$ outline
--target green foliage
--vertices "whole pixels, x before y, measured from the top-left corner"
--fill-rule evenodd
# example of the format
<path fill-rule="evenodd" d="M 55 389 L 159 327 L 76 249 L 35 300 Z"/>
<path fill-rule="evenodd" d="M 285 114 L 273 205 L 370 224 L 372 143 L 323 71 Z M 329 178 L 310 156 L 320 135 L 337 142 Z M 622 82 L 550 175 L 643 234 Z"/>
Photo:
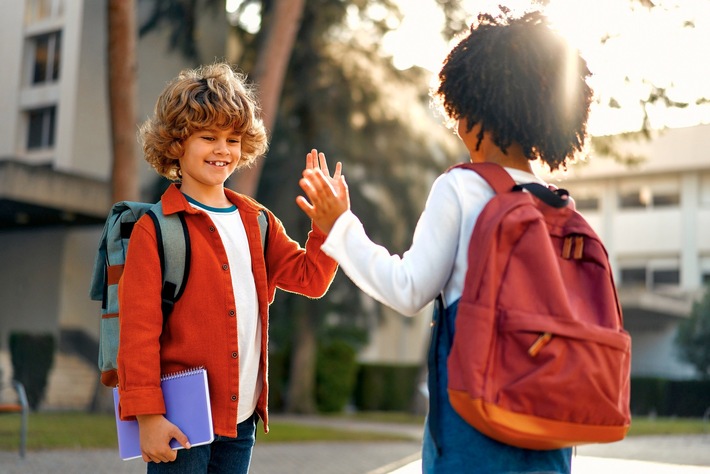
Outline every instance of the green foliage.
<path fill-rule="evenodd" d="M 9 338 L 9 343 L 13 369 L 13 378 L 23 384 L 25 388 L 29 405 L 32 410 L 36 411 L 44 395 L 49 371 L 53 365 L 55 346 L 55 337 L 51 334 L 33 334 L 17 332 L 12 332 Z"/>
<path fill-rule="evenodd" d="M 694 303 L 691 312 L 690 317 L 679 324 L 676 342 L 681 357 L 686 361 L 694 366 L 702 378 L 706 379 L 710 379 L 710 285 L 705 290 L 704 296 L 701 300 Z"/>
<path fill-rule="evenodd" d="M 409 411 L 412 406 L 413 398 L 416 393 L 420 367 L 416 365 L 363 364 L 360 368 L 355 393 L 355 402 L 358 409 L 368 411 Z"/>
<path fill-rule="evenodd" d="M 357 372 L 356 353 L 352 346 L 340 340 L 335 340 L 329 344 L 319 348 L 316 367 L 316 402 L 319 411 L 327 413 L 342 412 L 351 397 Z"/>
<path fill-rule="evenodd" d="M 631 381 L 631 410 L 633 415 L 647 415 L 653 413 L 658 413 L 663 409 L 665 402 L 664 400 L 667 387 L 668 380 L 654 377 L 634 377 Z"/>

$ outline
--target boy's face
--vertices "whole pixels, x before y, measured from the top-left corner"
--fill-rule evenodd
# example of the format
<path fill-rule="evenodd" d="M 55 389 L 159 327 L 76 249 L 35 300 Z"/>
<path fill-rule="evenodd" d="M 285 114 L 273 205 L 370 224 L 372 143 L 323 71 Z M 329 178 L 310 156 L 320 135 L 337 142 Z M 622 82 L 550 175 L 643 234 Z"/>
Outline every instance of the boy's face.
<path fill-rule="evenodd" d="M 183 156 L 179 159 L 182 175 L 183 186 L 194 187 L 203 187 L 222 186 L 236 168 L 241 158 L 241 135 L 236 133 L 231 129 L 207 129 L 194 131 L 183 143 Z"/>

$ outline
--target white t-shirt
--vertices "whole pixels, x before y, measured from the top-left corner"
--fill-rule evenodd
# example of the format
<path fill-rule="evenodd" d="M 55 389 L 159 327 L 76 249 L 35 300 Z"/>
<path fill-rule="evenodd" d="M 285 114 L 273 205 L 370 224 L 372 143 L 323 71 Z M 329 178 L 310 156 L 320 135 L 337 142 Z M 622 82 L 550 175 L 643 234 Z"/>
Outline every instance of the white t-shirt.
<path fill-rule="evenodd" d="M 405 315 L 414 315 L 442 293 L 446 307 L 461 297 L 467 267 L 469 241 L 477 218 L 484 206 L 495 195 L 491 187 L 475 172 L 463 169 L 455 169 L 438 177 L 432 187 L 423 212 L 416 226 L 411 247 L 401 256 L 391 255 L 387 249 L 372 242 L 366 234 L 361 222 L 352 212 L 348 211 L 339 217 L 321 248 L 328 255 L 337 261 L 341 268 L 356 285 L 373 298 Z M 520 170 L 505 168 L 517 184 L 533 182 L 546 184 L 534 175 Z"/>
<path fill-rule="evenodd" d="M 237 423 L 244 421 L 254 413 L 262 388 L 262 381 L 260 374 L 261 334 L 262 330 L 258 312 L 258 302 L 249 249 L 248 240 L 245 229 L 236 206 L 221 209 L 209 207 L 188 198 L 191 205 L 209 215 L 216 227 L 226 251 L 230 269 L 236 307 L 236 317 L 239 357 L 239 393 Z"/>

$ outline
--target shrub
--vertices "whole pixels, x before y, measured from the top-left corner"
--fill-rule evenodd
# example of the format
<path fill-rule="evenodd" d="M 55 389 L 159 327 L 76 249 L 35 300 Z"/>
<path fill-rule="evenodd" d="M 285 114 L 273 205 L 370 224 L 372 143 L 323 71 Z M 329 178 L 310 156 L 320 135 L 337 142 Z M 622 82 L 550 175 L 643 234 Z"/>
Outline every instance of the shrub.
<path fill-rule="evenodd" d="M 319 348 L 316 367 L 316 401 L 319 412 L 339 412 L 343 410 L 350 399 L 352 394 L 357 372 L 356 354 L 354 349 L 345 342 L 336 340 Z"/>
<path fill-rule="evenodd" d="M 48 378 L 49 371 L 53 365 L 55 346 L 55 337 L 51 334 L 33 334 L 18 332 L 12 332 L 9 338 L 9 343 L 13 369 L 13 378 L 24 385 L 29 406 L 35 412 L 43 398 Z"/>
<path fill-rule="evenodd" d="M 420 367 L 415 365 L 364 364 L 360 366 L 355 393 L 355 402 L 358 409 L 365 411 L 410 411 L 416 391 Z"/>

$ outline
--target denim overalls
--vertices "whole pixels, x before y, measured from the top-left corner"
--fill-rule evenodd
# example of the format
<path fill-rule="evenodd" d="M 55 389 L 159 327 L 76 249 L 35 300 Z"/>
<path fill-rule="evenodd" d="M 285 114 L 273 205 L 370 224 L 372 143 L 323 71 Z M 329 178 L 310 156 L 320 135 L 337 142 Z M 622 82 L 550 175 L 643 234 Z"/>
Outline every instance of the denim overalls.
<path fill-rule="evenodd" d="M 558 473 L 569 474 L 571 470 L 571 448 L 541 451 L 518 448 L 500 443 L 480 433 L 460 417 L 450 405 L 447 392 L 447 370 L 446 361 L 450 350 L 458 301 L 444 309 L 441 299 L 437 299 L 432 328 L 431 342 L 428 359 L 428 384 L 430 403 L 424 434 L 422 464 L 423 473 L 451 474 L 474 473 L 494 474 L 503 473 Z"/>

